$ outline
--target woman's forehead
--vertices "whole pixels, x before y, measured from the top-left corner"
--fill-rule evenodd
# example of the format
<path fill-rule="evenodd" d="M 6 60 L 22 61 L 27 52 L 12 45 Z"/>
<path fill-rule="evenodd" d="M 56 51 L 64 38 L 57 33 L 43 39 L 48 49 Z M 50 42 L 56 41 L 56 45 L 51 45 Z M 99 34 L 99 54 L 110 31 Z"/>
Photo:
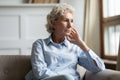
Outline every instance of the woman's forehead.
<path fill-rule="evenodd" d="M 69 12 L 63 14 L 59 17 L 64 18 L 73 18 L 73 14 Z"/>

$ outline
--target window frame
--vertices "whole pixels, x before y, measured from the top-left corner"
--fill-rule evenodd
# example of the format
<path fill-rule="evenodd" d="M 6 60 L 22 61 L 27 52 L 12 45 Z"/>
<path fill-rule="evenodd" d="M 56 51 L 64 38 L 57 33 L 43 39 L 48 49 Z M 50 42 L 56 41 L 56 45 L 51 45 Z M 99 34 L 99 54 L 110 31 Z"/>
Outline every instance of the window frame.
<path fill-rule="evenodd" d="M 100 47 L 101 45 L 100 49 L 101 47 L 101 56 L 103 59 L 116 60 L 117 60 L 117 56 L 113 56 L 105 55 L 105 49 L 104 51 L 105 47 L 104 44 L 105 46 L 104 37 L 104 32 L 105 28 L 104 30 L 105 27 L 110 27 L 111 26 L 120 24 L 120 15 L 112 16 L 113 17 L 108 17 L 104 18 L 103 15 L 103 0 L 99 0 L 100 6 L 99 4 L 100 12 L 100 33 L 101 43 Z"/>

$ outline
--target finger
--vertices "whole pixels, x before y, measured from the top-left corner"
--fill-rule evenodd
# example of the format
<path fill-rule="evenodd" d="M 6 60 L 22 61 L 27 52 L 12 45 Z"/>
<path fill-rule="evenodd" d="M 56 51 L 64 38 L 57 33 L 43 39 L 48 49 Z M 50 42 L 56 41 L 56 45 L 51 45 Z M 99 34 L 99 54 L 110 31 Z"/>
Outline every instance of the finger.
<path fill-rule="evenodd" d="M 68 36 L 71 34 L 69 33 L 64 34 L 67 36 Z"/>
<path fill-rule="evenodd" d="M 76 29 L 74 28 L 72 28 L 72 32 L 77 33 Z"/>
<path fill-rule="evenodd" d="M 67 36 L 67 38 L 71 43 L 71 40 L 69 36 Z"/>

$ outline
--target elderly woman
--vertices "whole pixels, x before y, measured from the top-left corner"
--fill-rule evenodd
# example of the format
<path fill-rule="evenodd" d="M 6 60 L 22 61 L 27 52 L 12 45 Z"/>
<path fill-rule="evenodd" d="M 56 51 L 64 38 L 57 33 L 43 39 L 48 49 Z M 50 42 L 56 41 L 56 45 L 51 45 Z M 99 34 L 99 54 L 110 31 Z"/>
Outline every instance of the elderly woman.
<path fill-rule="evenodd" d="M 47 30 L 51 35 L 48 38 L 44 39 L 40 39 L 36 40 L 33 44 L 31 55 L 32 70 L 25 76 L 26 80 L 80 80 L 80 77 L 76 69 L 78 64 L 82 66 L 88 70 L 95 73 L 105 69 L 105 67 L 103 61 L 88 47 L 80 37 L 77 31 L 75 30 L 73 22 L 74 22 L 73 18 L 74 10 L 70 5 L 63 3 L 65 4 L 60 4 L 54 7 L 53 8 L 51 12 L 47 15 L 47 22 L 46 26 Z"/>

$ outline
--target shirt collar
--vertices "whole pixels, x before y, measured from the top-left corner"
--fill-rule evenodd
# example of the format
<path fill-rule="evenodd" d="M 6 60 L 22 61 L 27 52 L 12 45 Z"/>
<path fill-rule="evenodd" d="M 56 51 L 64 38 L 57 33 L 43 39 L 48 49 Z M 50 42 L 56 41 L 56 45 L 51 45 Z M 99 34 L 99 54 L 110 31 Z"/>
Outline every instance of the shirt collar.
<path fill-rule="evenodd" d="M 47 45 L 50 45 L 48 44 L 53 43 L 54 45 L 54 43 L 51 36 L 49 36 L 46 41 Z M 68 44 L 69 42 L 66 37 L 65 37 L 64 41 L 59 44 L 64 45 L 67 47 L 68 47 Z"/>

